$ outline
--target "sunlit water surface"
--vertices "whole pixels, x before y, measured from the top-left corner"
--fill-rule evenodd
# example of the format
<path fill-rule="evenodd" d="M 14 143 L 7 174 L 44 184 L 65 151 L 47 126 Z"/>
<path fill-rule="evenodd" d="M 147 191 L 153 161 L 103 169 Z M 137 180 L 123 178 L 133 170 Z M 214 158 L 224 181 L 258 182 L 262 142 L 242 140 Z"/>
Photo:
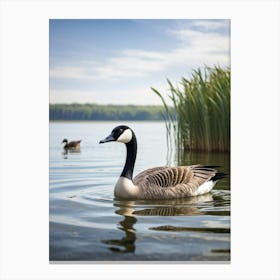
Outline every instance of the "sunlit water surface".
<path fill-rule="evenodd" d="M 229 179 L 225 179 L 219 182 L 209 194 L 192 198 L 178 200 L 156 201 L 121 201 L 114 199 L 113 192 L 114 186 L 123 168 L 126 153 L 124 144 L 112 142 L 100 146 L 99 141 L 109 134 L 114 127 L 123 123 L 117 122 L 50 122 L 50 193 L 49 197 L 50 217 L 50 261 L 183 261 L 230 261 L 230 190 Z M 164 122 L 124 122 L 135 131 L 138 142 L 138 152 L 135 169 L 135 175 L 147 168 L 166 165 L 177 165 L 178 163 L 173 154 L 167 150 L 165 128 Z M 221 166 L 220 170 L 229 173 L 229 156 L 222 154 L 187 154 L 178 162 L 185 165 L 198 163 Z M 60 142 L 65 138 L 75 140 L 82 139 L 80 151 L 65 153 Z"/>

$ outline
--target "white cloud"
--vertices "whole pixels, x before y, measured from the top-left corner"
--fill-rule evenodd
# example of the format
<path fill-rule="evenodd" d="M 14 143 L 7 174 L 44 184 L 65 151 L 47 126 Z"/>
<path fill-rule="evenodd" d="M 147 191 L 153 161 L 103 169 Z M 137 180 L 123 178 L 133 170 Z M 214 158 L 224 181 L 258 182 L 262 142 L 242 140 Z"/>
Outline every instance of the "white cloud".
<path fill-rule="evenodd" d="M 85 68 L 81 67 L 63 67 L 59 66 L 61 67 L 54 67 L 50 69 L 50 77 L 53 78 L 57 78 L 74 79 L 83 79 L 86 77 L 85 72 Z"/>
<path fill-rule="evenodd" d="M 50 89 L 50 103 L 86 103 L 109 104 L 127 104 L 150 105 L 162 105 L 160 98 L 150 89 L 150 86 L 145 86 L 132 89 L 119 89 L 113 90 L 92 91 L 70 90 L 62 90 Z M 171 103 L 167 97 L 168 92 L 166 84 L 156 84 L 154 87 L 162 93 L 166 100 L 169 105 Z"/>
<path fill-rule="evenodd" d="M 227 20 L 212 21 L 214 20 L 196 20 L 192 22 L 192 26 L 202 28 L 205 30 L 215 30 L 226 27 L 225 26 L 225 21 Z"/>
<path fill-rule="evenodd" d="M 223 54 L 228 57 L 229 51 L 229 37 L 215 32 L 205 32 L 197 31 L 186 29 L 181 29 L 177 30 L 174 30 L 173 33 L 181 42 L 179 49 L 187 52 L 188 51 L 202 55 L 206 61 L 208 60 L 212 61 L 214 59 L 210 56 L 214 52 Z M 184 48 L 184 44 L 186 47 Z M 188 57 L 191 58 L 191 56 Z"/>
<path fill-rule="evenodd" d="M 162 54 L 158 53 L 152 53 L 144 51 L 138 52 L 135 50 L 128 50 L 118 57 L 114 57 L 109 60 L 105 65 L 97 67 L 95 70 L 96 76 L 93 78 L 103 80 L 117 80 L 123 77 L 142 77 L 147 75 L 148 73 L 162 70 L 161 60 L 156 57 Z"/>
<path fill-rule="evenodd" d="M 118 56 L 108 59 L 103 65 L 78 67 L 62 67 L 51 69 L 51 78 L 62 78 L 98 80 L 119 80 L 123 78 L 134 77 L 141 77 L 148 76 L 151 72 L 163 71 L 171 67 L 175 67 L 181 65 L 188 65 L 191 67 L 204 64 L 210 65 L 215 64 L 229 64 L 229 38 L 216 33 L 205 33 L 197 31 L 187 30 L 176 30 L 173 34 L 181 40 L 180 46 L 170 51 L 160 52 L 137 50 L 126 50 Z"/>
<path fill-rule="evenodd" d="M 164 58 L 164 53 L 157 52 L 153 51 L 146 51 L 134 49 L 132 50 L 124 50 L 122 53 L 127 56 L 137 57 L 147 59 L 152 59 L 154 60 L 159 59 L 159 60 Z"/>
<path fill-rule="evenodd" d="M 135 50 L 128 50 L 119 56 L 110 58 L 104 65 L 98 65 L 90 66 L 89 62 L 80 64 L 80 66 L 76 67 L 70 67 L 66 66 L 62 67 L 54 67 L 50 69 L 50 77 L 60 79 L 76 79 L 99 80 L 108 80 L 115 81 L 121 78 L 126 77 L 143 77 L 148 73 L 162 70 L 162 62 L 158 60 L 156 56 L 163 55 L 159 53 L 153 53 L 141 51 L 139 52 Z"/>
<path fill-rule="evenodd" d="M 214 64 L 225 65 L 229 65 L 229 36 L 218 33 L 213 31 L 209 32 L 196 31 L 185 27 L 181 27 L 175 30 L 169 30 L 168 33 L 174 36 L 179 42 L 177 47 L 169 51 L 149 51 L 137 49 L 128 49 L 124 50 L 117 56 L 111 57 L 101 65 L 96 63 L 89 64 L 83 63 L 78 66 L 72 67 L 56 67 L 50 70 L 50 76 L 53 78 L 86 79 L 92 80 L 115 81 L 123 78 L 140 77 L 144 77 L 156 72 L 164 71 L 181 66 L 185 66 L 192 68 L 205 64 L 211 66 Z M 206 27 L 213 30 L 224 25 L 224 22 L 210 21 L 201 20 L 203 21 L 194 21 L 193 25 Z"/>

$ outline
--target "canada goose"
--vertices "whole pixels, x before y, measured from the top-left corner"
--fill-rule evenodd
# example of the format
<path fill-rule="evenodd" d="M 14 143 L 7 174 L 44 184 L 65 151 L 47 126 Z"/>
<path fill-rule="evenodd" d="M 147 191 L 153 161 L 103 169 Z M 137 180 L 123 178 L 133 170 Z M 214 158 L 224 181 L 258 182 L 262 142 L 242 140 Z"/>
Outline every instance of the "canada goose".
<path fill-rule="evenodd" d="M 200 195 L 208 192 L 212 189 L 216 182 L 216 181 L 225 177 L 225 173 L 218 173 L 214 166 L 192 165 L 192 166 L 164 167 L 157 167 L 148 169 L 140 173 L 133 180 L 133 173 L 137 151 L 137 142 L 136 137 L 132 129 L 125 125 L 121 125 L 114 128 L 109 136 L 99 142 L 100 143 L 104 143 L 114 141 L 124 143 L 126 146 L 127 152 L 125 166 L 115 186 L 114 193 L 115 197 L 122 199 L 172 199 Z"/>
<path fill-rule="evenodd" d="M 64 149 L 80 149 L 80 142 L 83 140 L 71 141 L 69 143 L 67 139 L 63 139 L 62 143 L 60 144 L 65 143 L 67 144 L 64 145 Z"/>

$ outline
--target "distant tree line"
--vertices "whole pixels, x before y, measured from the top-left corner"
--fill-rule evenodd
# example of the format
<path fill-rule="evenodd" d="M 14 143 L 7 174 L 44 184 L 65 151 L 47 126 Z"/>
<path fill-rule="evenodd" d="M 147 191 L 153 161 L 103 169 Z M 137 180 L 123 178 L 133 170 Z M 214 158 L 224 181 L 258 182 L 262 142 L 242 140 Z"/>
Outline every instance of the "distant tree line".
<path fill-rule="evenodd" d="M 49 116 L 50 120 L 162 120 L 164 119 L 162 106 L 147 106 L 125 105 L 110 105 L 84 104 L 72 103 L 74 104 L 50 104 L 49 109 Z"/>

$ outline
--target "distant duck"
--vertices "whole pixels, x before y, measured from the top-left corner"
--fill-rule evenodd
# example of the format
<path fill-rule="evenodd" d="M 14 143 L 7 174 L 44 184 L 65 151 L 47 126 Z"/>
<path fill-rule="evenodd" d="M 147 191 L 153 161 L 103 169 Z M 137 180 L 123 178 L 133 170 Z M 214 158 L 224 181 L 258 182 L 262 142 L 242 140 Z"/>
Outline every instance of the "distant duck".
<path fill-rule="evenodd" d="M 223 173 L 219 173 L 215 170 L 216 166 L 210 166 L 198 165 L 171 167 L 157 167 L 148 169 L 142 172 L 133 179 L 133 173 L 137 151 L 137 142 L 136 137 L 132 129 L 125 125 L 121 125 L 114 128 L 109 136 L 99 142 L 100 143 L 104 143 L 113 141 L 125 143 L 127 152 L 125 165 L 121 174 L 115 186 L 114 193 L 115 197 L 122 199 L 174 199 L 205 194 L 209 192 L 214 186 L 217 181 L 227 176 Z"/>
<path fill-rule="evenodd" d="M 83 140 L 71 141 L 69 143 L 67 139 L 63 139 L 62 143 L 67 143 L 64 145 L 64 149 L 68 149 L 72 150 L 76 149 L 80 149 L 80 142 Z"/>

